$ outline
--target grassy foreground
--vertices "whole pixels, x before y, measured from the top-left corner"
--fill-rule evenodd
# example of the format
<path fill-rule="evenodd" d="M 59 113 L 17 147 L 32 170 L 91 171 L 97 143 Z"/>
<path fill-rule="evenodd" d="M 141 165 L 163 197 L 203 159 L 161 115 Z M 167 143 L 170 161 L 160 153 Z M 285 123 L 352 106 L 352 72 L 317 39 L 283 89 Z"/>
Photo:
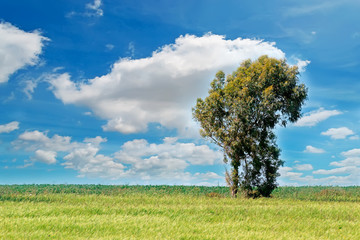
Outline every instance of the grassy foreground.
<path fill-rule="evenodd" d="M 228 189 L 224 187 L 218 187 L 144 186 L 52 185 L 21 185 L 17 186 L 0 186 L 0 239 L 360 239 L 360 187 L 344 188 L 323 188 L 319 187 L 305 188 L 279 188 L 271 199 L 233 199 L 228 196 Z"/>

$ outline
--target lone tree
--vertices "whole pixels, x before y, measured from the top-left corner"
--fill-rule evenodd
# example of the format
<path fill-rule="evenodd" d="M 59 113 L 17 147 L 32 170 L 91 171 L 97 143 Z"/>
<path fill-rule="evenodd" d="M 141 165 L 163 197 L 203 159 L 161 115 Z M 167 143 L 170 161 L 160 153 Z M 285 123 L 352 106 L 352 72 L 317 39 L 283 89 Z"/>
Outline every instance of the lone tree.
<path fill-rule="evenodd" d="M 211 87 L 209 91 L 209 96 L 204 99 L 198 98 L 196 105 L 193 109 L 193 118 L 201 124 L 200 134 L 204 137 L 211 140 L 222 148 L 224 153 L 224 162 L 228 163 L 230 159 L 231 173 L 226 172 L 227 181 L 230 185 L 232 194 L 235 198 L 240 187 L 247 197 L 256 197 L 260 196 L 269 197 L 271 193 L 277 186 L 276 179 L 279 175 L 278 170 L 283 163 L 279 158 L 280 150 L 276 143 L 276 137 L 273 131 L 277 123 L 285 127 L 288 122 L 294 122 L 300 118 L 302 105 L 307 97 L 307 89 L 304 84 L 300 84 L 298 78 L 299 72 L 297 66 L 289 66 L 285 60 L 279 60 L 262 55 L 257 61 L 248 60 L 243 62 L 235 72 L 225 78 L 225 74 L 221 70 L 216 74 L 216 78 L 211 83 Z"/>

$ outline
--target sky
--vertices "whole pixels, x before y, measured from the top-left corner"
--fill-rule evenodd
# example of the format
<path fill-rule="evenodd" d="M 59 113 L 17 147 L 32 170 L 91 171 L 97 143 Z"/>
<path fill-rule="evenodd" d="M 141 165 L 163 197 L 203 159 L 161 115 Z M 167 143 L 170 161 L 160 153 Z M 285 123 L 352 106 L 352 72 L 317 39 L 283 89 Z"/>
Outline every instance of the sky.
<path fill-rule="evenodd" d="M 281 186 L 326 185 L 352 186 L 360 184 L 360 33 L 360 2 L 356 0 L 286 0 L 226 1 L 208 0 L 141 0 L 81 0 L 77 1 L 13 0 L 0 2 L 0 184 L 112 184 L 225 185 L 224 172 L 231 167 L 222 162 L 223 152 L 215 145 L 199 136 L 199 126 L 192 118 L 192 109 L 198 97 L 205 97 L 216 72 L 222 70 L 229 75 L 246 59 L 254 60 L 263 55 L 287 60 L 288 64 L 298 66 L 300 71 L 299 81 L 307 86 L 309 96 L 302 110 L 302 118 L 284 128 L 278 126 L 275 130 L 284 166 L 280 167 L 278 182 Z"/>

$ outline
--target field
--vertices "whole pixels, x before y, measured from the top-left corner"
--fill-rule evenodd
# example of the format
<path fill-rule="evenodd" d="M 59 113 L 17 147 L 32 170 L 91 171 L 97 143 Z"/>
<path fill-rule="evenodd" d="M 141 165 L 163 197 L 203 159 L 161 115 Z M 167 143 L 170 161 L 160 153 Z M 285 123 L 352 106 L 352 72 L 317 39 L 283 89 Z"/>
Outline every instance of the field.
<path fill-rule="evenodd" d="M 14 185 L 10 186 L 0 186 L 0 239 L 350 239 L 360 239 L 360 187 L 281 187 L 275 191 L 272 198 L 246 199 L 241 197 L 234 199 L 229 196 L 229 191 L 226 187 L 162 186 L 114 186 L 92 185 Z"/>

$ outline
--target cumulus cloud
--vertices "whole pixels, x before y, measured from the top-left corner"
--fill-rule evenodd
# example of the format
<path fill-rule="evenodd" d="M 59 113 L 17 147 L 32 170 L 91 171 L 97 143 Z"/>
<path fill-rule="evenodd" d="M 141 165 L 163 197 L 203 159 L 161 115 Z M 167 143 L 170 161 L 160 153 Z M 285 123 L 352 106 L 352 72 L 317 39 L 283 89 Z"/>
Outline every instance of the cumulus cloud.
<path fill-rule="evenodd" d="M 179 143 L 176 138 L 165 138 L 163 144 L 150 144 L 144 139 L 130 141 L 125 143 L 120 151 L 115 154 L 115 158 L 121 162 L 127 164 L 131 164 L 131 171 L 153 175 L 169 175 L 170 176 L 179 171 L 182 172 L 190 165 L 213 165 L 216 163 L 220 163 L 222 155 L 219 151 L 215 151 L 211 149 L 206 145 L 197 146 L 193 143 Z"/>
<path fill-rule="evenodd" d="M 60 152 L 70 151 L 75 148 L 80 146 L 77 142 L 71 143 L 71 137 L 67 136 L 60 136 L 56 134 L 51 137 L 47 137 L 47 132 L 41 132 L 36 130 L 34 131 L 27 131 L 19 135 L 18 139 L 13 142 L 12 143 L 15 149 L 24 149 L 27 151 L 35 151 L 39 149 L 50 151 Z"/>
<path fill-rule="evenodd" d="M 314 171 L 313 170 L 313 174 L 329 175 L 334 174 L 350 174 L 350 173 L 359 171 L 359 169 L 355 167 L 340 167 L 342 168 L 337 168 L 328 170 L 322 169 Z"/>
<path fill-rule="evenodd" d="M 108 156 L 103 155 L 98 153 L 100 149 L 99 147 L 92 144 L 86 144 L 88 145 L 83 145 L 79 148 L 75 148 L 68 154 L 64 158 L 65 162 L 63 164 L 66 168 L 70 168 L 79 171 L 79 177 L 98 177 L 112 179 L 117 179 L 125 176 L 124 170 L 125 166 L 119 162 L 115 162 L 113 158 Z"/>
<path fill-rule="evenodd" d="M 352 140 L 358 140 L 359 138 L 359 136 L 357 135 L 353 135 L 355 136 L 350 136 L 349 139 Z"/>
<path fill-rule="evenodd" d="M 321 133 L 321 135 L 330 136 L 332 140 L 333 139 L 344 139 L 348 136 L 354 135 L 354 132 L 348 128 L 346 127 L 342 127 L 338 128 L 331 128 L 326 131 Z"/>
<path fill-rule="evenodd" d="M 325 151 L 325 150 L 318 148 L 308 145 L 304 151 L 304 152 L 311 153 L 318 153 L 318 154 L 326 152 Z"/>
<path fill-rule="evenodd" d="M 224 177 L 217 174 L 213 172 L 208 172 L 206 173 L 195 173 L 194 176 L 199 177 L 202 179 L 206 180 L 219 179 L 223 179 Z"/>
<path fill-rule="evenodd" d="M 336 168 L 328 169 L 320 169 L 312 172 L 314 174 L 325 175 L 333 175 L 326 178 L 319 178 L 321 179 L 325 179 L 329 181 L 334 185 L 356 185 L 360 184 L 360 149 L 354 149 L 340 153 L 346 158 L 341 161 L 331 162 L 329 166 L 333 166 Z"/>
<path fill-rule="evenodd" d="M 8 133 L 13 131 L 19 129 L 19 123 L 20 122 L 15 121 L 11 122 L 7 124 L 0 125 L 0 133 Z"/>
<path fill-rule="evenodd" d="M 326 110 L 323 108 L 319 108 L 318 110 L 307 113 L 306 115 L 297 121 L 294 125 L 297 126 L 301 127 L 304 126 L 314 126 L 318 124 L 318 123 L 327 119 L 332 116 L 335 116 L 343 113 L 337 110 Z"/>
<path fill-rule="evenodd" d="M 344 160 L 337 162 L 332 162 L 329 164 L 333 166 L 344 167 L 360 167 L 360 149 L 354 149 L 344 152 L 340 153 L 346 158 Z"/>
<path fill-rule="evenodd" d="M 262 55 L 266 54 L 271 57 L 284 58 L 285 54 L 272 43 L 255 40 L 237 38 L 233 40 L 226 40 L 224 36 L 212 34 L 207 34 L 201 37 L 190 35 L 181 36 L 175 40 L 174 44 L 166 45 L 154 52 L 150 57 L 139 59 L 121 59 L 113 65 L 110 73 L 84 82 L 77 83 L 72 80 L 70 75 L 66 73 L 58 76 L 50 81 L 54 95 L 66 104 L 74 104 L 89 107 L 95 115 L 109 121 L 103 128 L 106 131 L 118 131 L 122 133 L 146 132 L 148 123 L 156 122 L 167 128 L 177 128 L 181 134 L 189 136 L 194 133 L 195 124 L 192 120 L 191 109 L 195 104 L 197 98 L 205 96 L 210 82 L 218 70 L 223 70 L 228 73 L 234 71 L 244 59 L 255 59 Z"/>
<path fill-rule="evenodd" d="M 280 167 L 279 171 L 281 175 L 279 181 L 281 185 L 328 185 L 332 186 L 341 185 L 345 186 L 352 185 L 357 185 L 360 183 L 359 181 L 360 173 L 359 168 L 350 167 L 346 167 L 335 169 L 326 170 L 324 169 L 317 170 L 312 172 L 313 174 L 324 175 L 332 175 L 330 176 L 317 178 L 312 175 L 305 175 L 301 172 L 294 172 L 295 169 L 290 167 Z M 340 176 L 336 176 L 337 174 L 341 174 Z"/>
<path fill-rule="evenodd" d="M 294 168 L 299 171 L 306 171 L 313 170 L 313 166 L 310 164 L 297 164 L 299 165 L 295 165 Z"/>
<path fill-rule="evenodd" d="M 298 68 L 299 72 L 305 72 L 307 65 L 308 65 L 312 62 L 308 60 L 304 60 L 296 59 L 297 60 L 297 64 L 296 65 Z"/>
<path fill-rule="evenodd" d="M 284 167 L 280 169 L 281 176 L 280 179 L 281 182 L 292 183 L 302 183 L 308 185 L 356 185 L 360 184 L 360 149 L 352 149 L 341 153 L 341 155 L 345 157 L 345 160 L 332 162 L 329 164 L 334 168 L 326 169 L 322 169 L 314 170 L 311 175 L 304 176 L 304 174 L 300 172 L 294 172 L 294 169 L 302 171 L 312 170 L 312 166 L 304 166 L 308 164 L 301 165 L 297 165 L 293 168 L 289 167 Z M 325 177 L 318 177 L 315 175 L 329 175 Z"/>
<path fill-rule="evenodd" d="M 299 178 L 304 174 L 302 173 L 292 171 L 294 170 L 294 169 L 290 167 L 280 167 L 279 169 L 279 173 L 281 177 L 286 178 L 288 178 L 292 180 L 299 180 Z"/>
<path fill-rule="evenodd" d="M 49 39 L 40 35 L 42 34 L 36 31 L 32 32 L 26 32 L 10 24 L 11 23 L 0 22 L 0 83 L 4 83 L 7 82 L 11 74 L 15 73 L 18 70 L 26 66 L 32 66 L 37 64 L 40 55 L 43 47 L 44 41 Z"/>
<path fill-rule="evenodd" d="M 53 151 L 46 151 L 39 149 L 40 150 L 36 150 L 35 153 L 34 160 L 45 163 L 49 164 L 53 164 L 56 163 L 56 159 L 57 153 Z"/>
<path fill-rule="evenodd" d="M 65 168 L 73 169 L 77 171 L 80 177 L 97 177 L 111 179 L 123 179 L 160 181 L 169 180 L 179 183 L 192 183 L 201 181 L 218 179 L 220 176 L 212 172 L 191 174 L 186 170 L 188 166 L 199 165 L 203 166 L 217 164 L 221 163 L 222 155 L 219 151 L 211 149 L 206 145 L 196 145 L 193 143 L 179 143 L 177 138 L 164 138 L 163 142 L 159 144 L 150 144 L 145 139 L 140 139 L 126 142 L 121 146 L 119 151 L 113 154 L 105 155 L 100 153 L 101 149 L 100 145 L 108 140 L 99 136 L 92 138 L 86 138 L 81 142 L 72 141 L 71 137 L 55 135 L 49 137 L 47 132 L 41 132 L 36 130 L 24 132 L 12 143 L 15 149 L 20 149 L 34 153 L 30 158 L 31 163 L 26 166 L 30 166 L 37 162 L 52 164 L 56 163 L 58 159 Z"/>

